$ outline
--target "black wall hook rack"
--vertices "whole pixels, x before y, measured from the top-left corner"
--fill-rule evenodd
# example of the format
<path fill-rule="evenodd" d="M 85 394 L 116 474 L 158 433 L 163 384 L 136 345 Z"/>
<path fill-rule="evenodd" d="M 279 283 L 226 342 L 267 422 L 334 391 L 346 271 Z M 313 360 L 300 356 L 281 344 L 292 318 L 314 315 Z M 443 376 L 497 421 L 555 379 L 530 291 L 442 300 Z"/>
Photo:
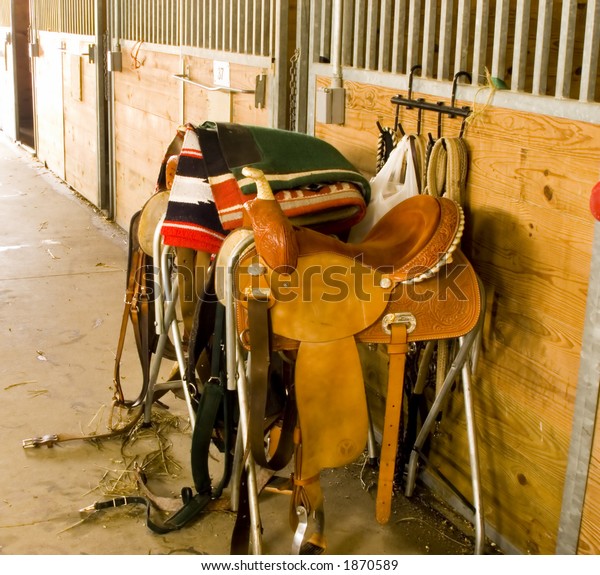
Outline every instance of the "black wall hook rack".
<path fill-rule="evenodd" d="M 463 135 L 465 120 L 471 113 L 471 108 L 468 106 L 458 107 L 455 105 L 457 84 L 460 77 L 465 77 L 471 83 L 471 76 L 468 72 L 462 71 L 457 72 L 453 79 L 451 97 L 451 103 L 447 104 L 443 102 L 431 102 L 422 98 L 414 99 L 412 95 L 414 73 L 422 68 L 420 65 L 416 65 L 411 68 L 409 77 L 408 92 L 406 97 L 399 94 L 391 98 L 391 103 L 396 105 L 395 128 L 397 131 L 401 126 L 399 120 L 399 111 L 402 106 L 408 110 L 415 109 L 419 110 L 418 125 L 418 132 L 420 135 L 422 118 L 422 111 L 431 111 L 438 114 L 438 132 L 441 132 L 441 119 L 442 115 L 446 115 L 450 118 L 463 117 L 460 134 Z"/>

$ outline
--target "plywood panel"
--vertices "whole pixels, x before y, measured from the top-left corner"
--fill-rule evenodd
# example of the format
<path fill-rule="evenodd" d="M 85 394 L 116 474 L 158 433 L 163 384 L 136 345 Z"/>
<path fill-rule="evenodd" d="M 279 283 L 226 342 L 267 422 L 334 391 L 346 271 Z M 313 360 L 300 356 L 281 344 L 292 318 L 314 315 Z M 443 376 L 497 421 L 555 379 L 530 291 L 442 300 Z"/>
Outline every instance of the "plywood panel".
<path fill-rule="evenodd" d="M 176 133 L 177 125 L 169 120 L 144 111 L 117 103 L 115 107 L 116 139 L 117 208 L 116 221 L 127 230 L 132 215 L 141 208 L 154 191 L 161 163 L 168 145 Z"/>
<path fill-rule="evenodd" d="M 60 38 L 57 34 L 40 32 L 40 55 L 35 61 L 35 75 L 34 80 L 36 104 L 36 116 L 38 137 L 37 146 L 37 154 L 41 161 L 45 162 L 49 169 L 61 178 L 65 179 L 64 134 L 63 111 L 63 54 L 61 50 Z"/>
<path fill-rule="evenodd" d="M 208 108 L 207 91 L 174 78 L 184 70 L 191 80 L 209 86 L 213 84 L 213 65 L 212 60 L 154 52 L 142 45 L 137 54 L 131 41 L 123 44 L 123 71 L 114 74 L 115 88 L 115 122 L 117 201 L 116 219 L 121 226 L 127 227 L 131 217 L 145 202 L 153 192 L 163 156 L 179 125 L 186 122 L 200 124 L 208 119 Z M 254 94 L 233 94 L 232 99 L 232 121 L 247 124 L 268 125 L 268 111 L 254 109 Z M 230 68 L 231 86 L 250 90 L 254 85 L 253 77 L 261 71 L 250 67 L 232 64 Z"/>
<path fill-rule="evenodd" d="M 66 52 L 63 56 L 64 84 L 63 90 L 64 98 L 65 170 L 65 180 L 79 193 L 95 205 L 98 205 L 97 125 L 96 98 L 96 72 L 94 64 L 89 63 L 88 59 L 79 55 L 87 50 L 87 44 L 75 37 L 70 37 Z"/>
<path fill-rule="evenodd" d="M 230 121 L 241 124 L 267 126 L 269 125 L 269 107 L 255 108 L 255 97 L 253 93 L 236 93 L 231 96 L 232 113 Z M 189 84 L 184 84 L 182 88 L 185 94 L 185 120 L 190 122 L 198 124 L 211 119 L 208 98 L 209 91 Z M 265 71 L 258 68 L 231 63 L 230 68 L 230 87 L 246 90 L 255 90 L 255 77 Z M 185 61 L 189 78 L 195 82 L 208 86 L 213 86 L 213 60 L 187 57 Z"/>
<path fill-rule="evenodd" d="M 593 224 L 588 205 L 590 189 L 597 180 L 600 163 L 600 126 L 490 107 L 481 111 L 478 120 L 468 127 L 466 137 L 471 156 L 465 212 L 467 219 L 463 248 L 491 295 L 481 361 L 474 383 L 476 417 L 480 432 L 485 518 L 503 538 L 525 553 L 554 553 L 570 439 L 589 272 Z M 395 91 L 345 81 L 347 92 L 345 126 L 316 124 L 316 134 L 336 146 L 367 176 L 374 173 L 378 132 L 375 122 L 393 127 L 395 110 L 389 101 Z M 432 446 L 432 461 L 469 498 L 471 494 L 461 394 L 458 389 L 448 407 Z M 600 447 L 596 447 L 592 465 L 582 547 L 587 553 L 598 549 L 597 527 L 600 511 L 598 494 Z M 384 375 L 380 357 L 368 359 L 367 378 L 380 411 L 381 386 L 374 374 Z M 422 133 L 437 136 L 437 114 L 425 112 L 422 117 Z M 417 111 L 402 111 L 399 119 L 407 132 L 417 131 Z M 457 135 L 461 121 L 445 119 L 443 123 L 443 135 Z"/>
<path fill-rule="evenodd" d="M 16 139 L 16 128 L 15 121 L 16 117 L 15 102 L 15 91 L 13 45 L 3 41 L 0 45 L 0 129 L 12 139 Z M 6 38 L 11 32 L 11 28 L 7 27 L 0 27 L 0 38 Z"/>
<path fill-rule="evenodd" d="M 174 136 L 179 123 L 180 109 L 179 82 L 172 76 L 178 72 L 179 56 L 157 53 L 142 46 L 136 56 L 132 43 L 125 43 L 123 47 L 123 70 L 113 74 L 115 99 L 114 108 L 116 191 L 116 222 L 127 229 L 132 215 L 139 210 L 154 191 L 157 177 L 166 148 Z"/>

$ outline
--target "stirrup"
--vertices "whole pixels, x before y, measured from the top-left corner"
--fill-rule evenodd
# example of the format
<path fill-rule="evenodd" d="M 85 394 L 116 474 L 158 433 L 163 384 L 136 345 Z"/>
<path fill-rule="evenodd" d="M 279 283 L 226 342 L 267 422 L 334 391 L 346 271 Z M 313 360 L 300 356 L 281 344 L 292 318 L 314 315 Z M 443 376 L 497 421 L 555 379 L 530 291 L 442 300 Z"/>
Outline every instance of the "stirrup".
<path fill-rule="evenodd" d="M 307 512 L 305 507 L 301 505 L 296 507 L 296 514 L 298 518 L 298 523 L 294 534 L 291 551 L 293 555 L 301 555 L 302 545 L 307 528 L 308 524 L 308 519 Z"/>
<path fill-rule="evenodd" d="M 298 524 L 293 538 L 292 547 L 292 554 L 297 555 L 318 555 L 323 554 L 326 548 L 325 539 L 323 535 L 319 533 L 315 533 L 309 538 L 307 542 L 303 544 L 308 525 L 308 516 L 306 508 L 302 505 L 296 506 L 296 514 L 298 518 Z"/>

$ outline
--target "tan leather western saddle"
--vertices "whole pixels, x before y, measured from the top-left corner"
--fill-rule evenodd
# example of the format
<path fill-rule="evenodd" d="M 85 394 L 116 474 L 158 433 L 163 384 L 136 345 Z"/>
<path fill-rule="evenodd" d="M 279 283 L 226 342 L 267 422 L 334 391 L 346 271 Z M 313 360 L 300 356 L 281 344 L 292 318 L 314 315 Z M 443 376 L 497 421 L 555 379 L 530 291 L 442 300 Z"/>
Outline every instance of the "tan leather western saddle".
<path fill-rule="evenodd" d="M 367 439 L 369 420 L 362 368 L 357 348 L 359 341 L 386 344 L 390 361 L 376 506 L 376 519 L 383 524 L 389 521 L 402 401 L 405 359 L 409 342 L 461 337 L 474 329 L 481 311 L 477 277 L 458 245 L 464 228 L 462 208 L 450 199 L 419 195 L 406 200 L 383 217 L 361 244 L 352 245 L 310 229 L 293 226 L 283 214 L 260 170 L 246 168 L 246 175 L 257 180 L 258 196 L 246 205 L 255 244 L 243 252 L 233 272 L 237 327 L 243 346 L 250 351 L 250 443 L 258 464 L 266 460 L 261 413 L 263 392 L 257 391 L 258 381 L 267 379 L 269 355 L 262 351 L 268 338 L 269 351 L 283 351 L 294 358 L 294 383 L 298 420 L 296 432 L 291 521 L 295 529 L 299 513 L 316 516 L 316 531 L 307 544 L 320 553 L 325 547 L 323 528 L 323 495 L 319 480 L 320 470 L 349 464 L 363 452 Z M 259 426 L 253 441 L 252 425 Z"/>

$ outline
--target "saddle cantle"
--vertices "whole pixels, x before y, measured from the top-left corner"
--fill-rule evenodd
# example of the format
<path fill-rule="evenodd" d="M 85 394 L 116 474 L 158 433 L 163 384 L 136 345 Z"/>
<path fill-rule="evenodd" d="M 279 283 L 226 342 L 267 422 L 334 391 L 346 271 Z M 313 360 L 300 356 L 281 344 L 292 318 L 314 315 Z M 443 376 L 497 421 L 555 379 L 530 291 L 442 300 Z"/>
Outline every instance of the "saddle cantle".
<path fill-rule="evenodd" d="M 242 254 L 234 271 L 237 327 L 242 344 L 252 352 L 251 307 L 258 302 L 269 311 L 271 350 L 297 350 L 294 381 L 299 424 L 295 462 L 293 508 L 299 505 L 322 514 L 323 497 L 318 479 L 321 469 L 344 465 L 354 460 L 363 450 L 367 440 L 368 416 L 362 369 L 356 342 L 386 343 L 391 359 L 377 501 L 377 519 L 384 524 L 389 519 L 400 412 L 405 353 L 409 341 L 457 337 L 466 334 L 475 326 L 480 312 L 479 291 L 475 273 L 458 247 L 464 226 L 462 208 L 452 200 L 421 195 L 405 200 L 387 213 L 360 244 L 349 244 L 310 229 L 293 226 L 282 213 L 260 173 L 248 171 L 257 181 L 258 196 L 246 204 L 255 243 Z M 241 229 L 226 240 L 217 260 L 217 267 L 227 255 L 227 242 L 235 243 L 235 234 L 250 234 L 248 229 Z M 325 545 L 320 534 L 316 544 Z"/>

